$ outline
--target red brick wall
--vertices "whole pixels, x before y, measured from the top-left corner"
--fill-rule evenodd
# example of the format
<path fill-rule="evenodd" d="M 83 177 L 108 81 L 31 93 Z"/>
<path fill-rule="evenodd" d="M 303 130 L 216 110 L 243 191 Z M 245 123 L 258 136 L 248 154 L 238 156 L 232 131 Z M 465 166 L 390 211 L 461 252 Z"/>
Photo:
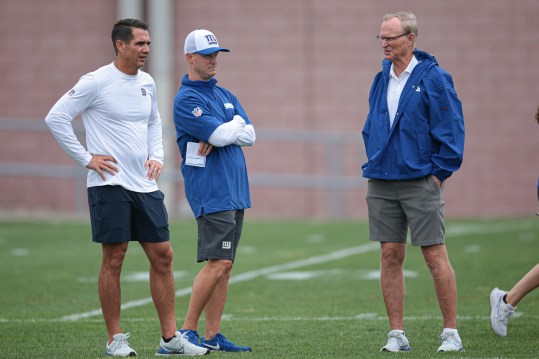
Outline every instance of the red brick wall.
<path fill-rule="evenodd" d="M 305 0 L 289 1 L 206 0 L 174 2 L 176 73 L 172 75 L 178 83 L 186 68 L 182 54 L 184 37 L 195 28 L 206 28 L 216 33 L 221 44 L 233 52 L 219 54 L 218 81 L 238 96 L 260 135 L 258 143 L 245 151 L 252 180 L 252 217 L 366 217 L 361 165 L 365 158 L 360 134 L 367 111 L 367 96 L 373 76 L 380 68 L 383 53 L 376 39 L 383 14 L 402 9 L 415 12 L 419 21 L 418 48 L 434 54 L 443 68 L 451 73 L 464 109 L 467 134 L 464 165 L 446 184 L 446 214 L 453 217 L 529 215 L 538 209 L 535 187 L 539 173 L 539 127 L 533 118 L 539 99 L 539 76 L 535 68 L 538 58 L 536 20 L 539 16 L 539 5 L 536 0 L 457 0 L 451 1 L 409 0 L 404 9 L 401 1 Z M 5 47 L 0 56 L 4 85 L 0 89 L 0 118 L 20 118 L 41 121 L 57 98 L 84 74 L 112 60 L 113 50 L 110 41 L 110 29 L 116 17 L 115 1 L 49 0 L 43 3 L 20 0 L 1 0 L 0 29 L 5 36 Z M 72 164 L 51 137 L 0 130 L 0 163 L 25 162 Z M 22 201 L 1 193 L 0 211 L 14 207 L 30 209 L 50 206 L 50 210 L 73 211 L 78 202 L 58 194 L 68 185 L 54 186 L 51 180 L 21 181 L 0 171 L 0 187 L 15 193 L 46 186 L 47 191 L 36 191 Z M 358 188 L 329 190 L 267 185 L 264 179 L 285 175 L 326 177 L 336 172 L 358 183 Z M 357 136 L 356 142 L 334 147 L 302 141 L 282 142 L 262 134 L 269 131 L 312 131 L 313 136 L 321 133 Z M 181 184 L 172 195 L 179 207 L 185 206 Z M 173 148 L 166 154 L 178 162 L 178 152 Z"/>
<path fill-rule="evenodd" d="M 37 1 L 23 0 L 0 0 L 0 32 L 4 35 L 3 48 L 0 54 L 0 66 L 2 73 L 2 85 L 0 89 L 0 122 L 41 122 L 57 99 L 74 85 L 82 75 L 113 60 L 114 52 L 109 34 L 116 17 L 116 3 L 112 1 L 58 0 Z M 86 210 L 84 179 L 77 179 L 16 175 L 7 170 L 13 165 L 25 165 L 25 169 L 48 168 L 53 165 L 73 166 L 70 171 L 82 172 L 60 148 L 49 133 L 17 130 L 11 127 L 6 130 L 0 127 L 0 166 L 4 171 L 0 170 L 0 211 L 3 217 L 15 214 L 55 216 L 55 212 L 70 214 Z"/>
<path fill-rule="evenodd" d="M 1 55 L 2 75 L 4 86 L 0 86 L 0 100 L 1 116 L 6 116 L 42 119 L 59 97 L 78 81 L 80 76 L 112 60 L 114 52 L 110 38 L 110 32 L 116 17 L 116 6 L 114 1 L 56 0 L 39 1 L 19 0 L 0 0 L 0 28 L 5 37 Z"/>

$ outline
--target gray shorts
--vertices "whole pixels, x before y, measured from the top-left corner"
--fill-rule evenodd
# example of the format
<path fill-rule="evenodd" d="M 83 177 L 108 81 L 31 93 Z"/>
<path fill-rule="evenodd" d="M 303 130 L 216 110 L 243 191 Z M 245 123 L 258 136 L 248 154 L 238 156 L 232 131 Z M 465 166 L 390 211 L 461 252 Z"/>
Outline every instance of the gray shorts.
<path fill-rule="evenodd" d="M 431 175 L 417 179 L 409 180 L 390 181 L 373 179 L 368 180 L 367 202 L 369 217 L 369 238 L 373 241 L 406 243 L 408 228 L 410 228 L 412 246 L 427 246 L 445 243 L 443 185 L 439 190 Z"/>
<path fill-rule="evenodd" d="M 242 231 L 244 214 L 244 210 L 230 210 L 207 214 L 203 214 L 197 219 L 198 227 L 198 239 L 197 262 L 201 262 L 212 259 L 224 259 L 234 261 L 237 248 L 238 247 Z"/>

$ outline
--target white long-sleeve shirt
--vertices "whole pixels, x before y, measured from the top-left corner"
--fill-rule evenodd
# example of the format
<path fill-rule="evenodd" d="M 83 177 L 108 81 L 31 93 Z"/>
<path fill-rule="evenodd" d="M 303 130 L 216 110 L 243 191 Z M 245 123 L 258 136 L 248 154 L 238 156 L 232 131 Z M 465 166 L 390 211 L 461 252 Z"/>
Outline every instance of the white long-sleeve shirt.
<path fill-rule="evenodd" d="M 128 75 L 120 71 L 111 63 L 83 76 L 75 86 L 58 100 L 44 120 L 56 139 L 67 153 L 84 167 L 89 163 L 93 154 L 113 156 L 118 162 L 113 165 L 120 169 L 114 176 L 104 171 L 105 182 L 96 171 L 88 170 L 87 187 L 107 185 L 119 185 L 129 190 L 140 192 L 152 192 L 158 189 L 156 182 L 148 180 L 144 164 L 149 159 L 163 163 L 164 155 L 162 140 L 162 125 L 157 106 L 156 89 L 155 83 L 150 75 L 139 70 L 137 75 Z M 72 120 L 80 113 L 86 132 L 86 140 L 87 150 L 80 142 L 73 131 Z"/>
<path fill-rule="evenodd" d="M 252 124 L 246 124 L 245 120 L 240 115 L 234 115 L 233 120 L 219 126 L 211 135 L 208 140 L 209 143 L 217 147 L 222 147 L 233 143 L 234 144 L 240 146 L 250 146 L 254 145 L 256 138 L 254 128 Z"/>

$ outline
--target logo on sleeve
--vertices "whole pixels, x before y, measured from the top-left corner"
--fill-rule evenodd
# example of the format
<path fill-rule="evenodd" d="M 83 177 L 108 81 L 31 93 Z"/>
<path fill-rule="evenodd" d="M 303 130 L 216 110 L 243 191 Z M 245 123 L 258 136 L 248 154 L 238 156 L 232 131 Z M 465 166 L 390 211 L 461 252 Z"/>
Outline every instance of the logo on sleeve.
<path fill-rule="evenodd" d="M 199 117 L 201 116 L 203 112 L 201 108 L 199 107 L 195 107 L 197 108 L 194 108 L 192 112 L 195 117 Z"/>
<path fill-rule="evenodd" d="M 74 89 L 70 90 L 67 94 L 69 96 L 71 96 L 75 94 L 75 90 Z"/>
<path fill-rule="evenodd" d="M 146 96 L 146 90 L 143 88 L 141 88 L 141 90 L 142 96 Z"/>
<path fill-rule="evenodd" d="M 229 241 L 223 241 L 222 244 L 222 249 L 231 249 L 231 242 Z"/>
<path fill-rule="evenodd" d="M 224 103 L 225 110 L 226 109 L 234 109 L 234 108 L 233 104 L 229 103 Z"/>

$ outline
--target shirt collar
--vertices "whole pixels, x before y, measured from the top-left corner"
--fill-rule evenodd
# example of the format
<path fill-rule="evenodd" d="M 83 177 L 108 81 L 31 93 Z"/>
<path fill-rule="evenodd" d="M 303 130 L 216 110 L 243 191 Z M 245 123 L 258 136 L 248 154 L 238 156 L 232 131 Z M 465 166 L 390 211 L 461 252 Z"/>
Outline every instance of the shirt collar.
<path fill-rule="evenodd" d="M 409 64 L 403 73 L 411 74 L 416 65 L 419 63 L 419 62 L 414 54 Z M 390 73 L 390 77 L 392 77 L 398 80 L 399 78 L 395 75 L 393 64 L 391 64 Z"/>

